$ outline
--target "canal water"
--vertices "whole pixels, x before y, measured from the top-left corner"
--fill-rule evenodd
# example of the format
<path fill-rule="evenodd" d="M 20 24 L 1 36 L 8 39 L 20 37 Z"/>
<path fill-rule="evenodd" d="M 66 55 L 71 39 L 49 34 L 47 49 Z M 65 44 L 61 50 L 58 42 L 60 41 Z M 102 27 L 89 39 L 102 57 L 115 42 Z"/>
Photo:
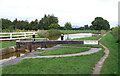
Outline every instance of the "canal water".
<path fill-rule="evenodd" d="M 5 61 L 13 59 L 24 55 L 28 53 L 29 52 L 23 51 L 19 52 L 15 52 L 4 55 L 0 57 L 0 63 Z M 99 34 L 86 33 L 78 33 L 76 34 L 64 34 L 64 40 L 78 38 L 90 37 L 94 36 Z M 60 36 L 56 36 L 54 37 L 50 37 L 49 40 L 61 40 L 61 37 Z M 51 47 L 55 45 L 47 45 L 47 47 Z"/>

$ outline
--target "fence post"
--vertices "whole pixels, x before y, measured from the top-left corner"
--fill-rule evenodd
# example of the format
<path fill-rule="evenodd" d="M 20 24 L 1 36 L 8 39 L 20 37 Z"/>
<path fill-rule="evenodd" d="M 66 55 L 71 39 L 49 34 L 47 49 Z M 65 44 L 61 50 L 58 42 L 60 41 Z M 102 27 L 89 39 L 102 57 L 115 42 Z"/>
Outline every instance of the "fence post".
<path fill-rule="evenodd" d="M 24 37 L 26 37 L 26 32 L 24 32 Z"/>
<path fill-rule="evenodd" d="M 12 39 L 12 33 L 10 33 L 10 39 Z"/>

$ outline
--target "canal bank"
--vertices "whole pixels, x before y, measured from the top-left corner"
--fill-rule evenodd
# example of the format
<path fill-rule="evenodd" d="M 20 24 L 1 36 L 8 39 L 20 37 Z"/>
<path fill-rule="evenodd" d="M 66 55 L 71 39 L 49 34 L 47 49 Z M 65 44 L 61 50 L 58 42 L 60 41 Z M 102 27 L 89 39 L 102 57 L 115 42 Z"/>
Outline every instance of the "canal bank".
<path fill-rule="evenodd" d="M 25 50 L 17 52 L 16 52 L 15 48 L 13 51 L 13 48 L 10 48 L 10 50 L 8 49 L 7 48 L 5 52 L 7 53 L 7 54 L 2 55 L 2 57 L 1 61 L 4 61 L 2 59 L 6 60 L 9 59 L 7 60 L 11 59 L 23 56 L 24 55 L 28 53 L 25 51 Z M 98 36 L 98 34 L 86 33 L 78 33 L 76 34 L 64 34 L 64 40 L 68 39 L 68 35 L 69 35 L 69 39 L 78 38 L 90 37 L 94 36 Z M 62 38 L 59 36 L 54 37 L 52 38 L 51 36 L 52 39 L 49 40 L 60 40 Z M 55 46 L 53 45 L 47 45 L 47 47 L 50 47 L 48 48 Z M 41 47 L 39 44 L 37 47 L 36 45 L 36 48 Z M 10 51 L 10 52 L 9 53 L 9 51 Z"/>

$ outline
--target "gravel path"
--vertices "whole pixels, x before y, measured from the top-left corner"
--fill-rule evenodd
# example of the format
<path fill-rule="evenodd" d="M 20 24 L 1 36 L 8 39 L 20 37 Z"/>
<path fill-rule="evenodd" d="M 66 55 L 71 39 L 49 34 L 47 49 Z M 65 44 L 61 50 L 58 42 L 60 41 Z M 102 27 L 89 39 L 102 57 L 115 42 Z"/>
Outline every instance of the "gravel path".
<path fill-rule="evenodd" d="M 101 48 L 92 48 L 88 51 L 79 53 L 71 54 L 59 55 L 55 55 L 43 56 L 39 56 L 29 57 L 25 57 L 22 59 L 35 58 L 46 58 L 59 57 L 68 57 L 72 56 L 85 55 L 91 54 L 97 52 L 101 50 Z"/>
<path fill-rule="evenodd" d="M 105 55 L 100 59 L 93 69 L 94 69 L 93 72 L 93 76 L 99 76 L 101 69 L 105 60 L 109 55 L 109 49 L 103 45 L 104 44 L 99 43 L 105 50 L 104 51 Z M 107 35 L 105 34 L 104 34 L 103 37 Z M 99 39 L 99 40 L 100 41 L 102 38 Z"/>
<path fill-rule="evenodd" d="M 105 51 L 105 54 L 98 62 L 95 66 L 93 73 L 94 74 L 98 74 L 95 76 L 98 76 L 100 73 L 102 67 L 105 60 L 108 56 L 109 55 L 109 51 L 108 48 L 107 48 L 103 45 L 101 43 L 99 44 L 105 48 L 104 53 Z"/>

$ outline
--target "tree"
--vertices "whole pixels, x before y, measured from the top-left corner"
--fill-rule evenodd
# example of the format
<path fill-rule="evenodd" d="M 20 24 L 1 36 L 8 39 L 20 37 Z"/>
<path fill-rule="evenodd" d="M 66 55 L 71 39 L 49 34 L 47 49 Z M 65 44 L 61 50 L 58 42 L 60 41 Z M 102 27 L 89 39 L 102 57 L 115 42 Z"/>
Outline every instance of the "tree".
<path fill-rule="evenodd" d="M 89 30 L 89 29 L 88 25 L 84 25 L 84 30 Z"/>
<path fill-rule="evenodd" d="M 112 29 L 112 33 L 116 40 L 116 42 L 120 43 L 120 25 L 117 26 L 119 27 L 115 27 Z"/>
<path fill-rule="evenodd" d="M 64 28 L 68 30 L 72 29 L 72 26 L 70 22 L 66 22 Z"/>
<path fill-rule="evenodd" d="M 39 23 L 37 19 L 34 20 L 36 21 L 31 21 L 29 27 L 30 30 L 37 30 L 38 28 L 38 24 L 39 26 L 38 22 Z"/>
<path fill-rule="evenodd" d="M 13 25 L 11 24 L 13 23 L 9 20 L 7 19 L 3 19 L 2 17 L 1 21 L 2 19 L 2 29 L 9 29 L 9 26 Z"/>
<path fill-rule="evenodd" d="M 60 25 L 58 24 L 51 24 L 49 27 L 49 28 L 56 29 L 60 28 Z"/>
<path fill-rule="evenodd" d="M 109 30 L 110 28 L 109 22 L 101 17 L 96 17 L 94 21 L 91 22 L 92 26 L 91 25 L 92 29 L 97 30 Z"/>
<path fill-rule="evenodd" d="M 51 15 L 47 14 L 49 15 L 44 15 L 44 16 L 39 22 L 39 26 L 40 26 L 44 29 L 46 30 L 50 28 L 48 27 L 52 24 L 58 24 L 58 18 L 53 15 Z"/>

